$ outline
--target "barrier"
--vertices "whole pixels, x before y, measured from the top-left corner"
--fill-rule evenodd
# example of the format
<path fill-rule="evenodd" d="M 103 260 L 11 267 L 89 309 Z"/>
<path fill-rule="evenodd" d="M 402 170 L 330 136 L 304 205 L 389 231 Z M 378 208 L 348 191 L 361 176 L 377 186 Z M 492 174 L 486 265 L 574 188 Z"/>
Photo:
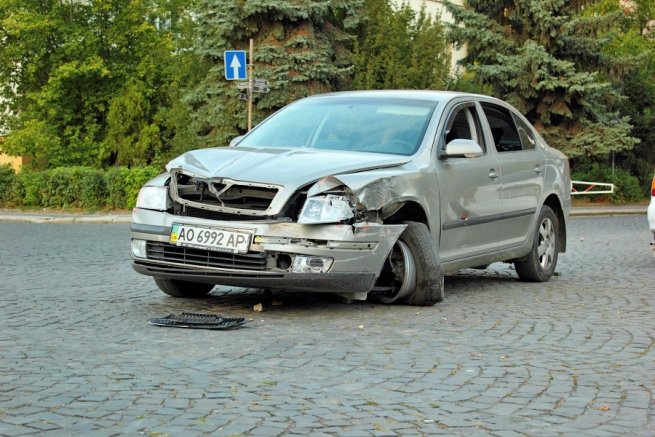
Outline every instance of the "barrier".
<path fill-rule="evenodd" d="M 577 181 L 571 181 L 571 195 L 596 194 L 610 194 L 614 193 L 614 184 L 608 183 L 591 182 Z M 580 191 L 575 188 L 574 185 L 584 185 L 589 187 L 583 191 Z M 609 187 L 609 190 L 592 190 L 596 187 Z"/>

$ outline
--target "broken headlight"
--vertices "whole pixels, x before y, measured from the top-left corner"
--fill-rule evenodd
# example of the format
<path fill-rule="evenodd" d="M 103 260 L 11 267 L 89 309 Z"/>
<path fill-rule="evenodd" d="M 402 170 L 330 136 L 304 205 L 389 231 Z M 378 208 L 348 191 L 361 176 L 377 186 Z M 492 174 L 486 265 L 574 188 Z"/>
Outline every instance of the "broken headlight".
<path fill-rule="evenodd" d="M 168 186 L 144 186 L 139 192 L 136 204 L 136 208 L 165 211 L 169 208 L 168 195 Z"/>
<path fill-rule="evenodd" d="M 299 215 L 298 224 L 313 224 L 336 223 L 353 218 L 354 216 L 354 211 L 347 197 L 343 196 L 330 195 L 307 198 Z"/>

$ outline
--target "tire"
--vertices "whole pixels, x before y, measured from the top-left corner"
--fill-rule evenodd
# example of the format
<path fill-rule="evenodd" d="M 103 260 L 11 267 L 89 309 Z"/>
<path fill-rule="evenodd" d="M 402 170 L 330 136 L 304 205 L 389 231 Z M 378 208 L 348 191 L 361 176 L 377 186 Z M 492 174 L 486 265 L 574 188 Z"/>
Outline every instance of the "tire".
<path fill-rule="evenodd" d="M 383 303 L 399 302 L 414 306 L 430 306 L 444 299 L 444 277 L 437 249 L 429 230 L 426 225 L 416 222 L 402 222 L 408 226 L 394 246 L 381 273 L 381 279 L 386 268 L 386 277 L 395 268 L 393 282 L 397 286 L 390 292 L 376 297 Z M 391 267 L 393 262 L 396 267 Z M 397 266 L 401 266 L 399 271 Z"/>
<path fill-rule="evenodd" d="M 544 205 L 537 220 L 537 226 L 532 247 L 527 257 L 524 261 L 518 261 L 514 262 L 516 271 L 520 279 L 527 282 L 544 282 L 549 280 L 554 274 L 558 256 L 559 234 L 558 222 L 554 213 L 550 207 Z"/>
<path fill-rule="evenodd" d="M 154 280 L 159 289 L 167 295 L 178 298 L 203 298 L 216 286 L 212 284 L 198 283 L 185 281 L 168 279 L 155 278 Z"/>

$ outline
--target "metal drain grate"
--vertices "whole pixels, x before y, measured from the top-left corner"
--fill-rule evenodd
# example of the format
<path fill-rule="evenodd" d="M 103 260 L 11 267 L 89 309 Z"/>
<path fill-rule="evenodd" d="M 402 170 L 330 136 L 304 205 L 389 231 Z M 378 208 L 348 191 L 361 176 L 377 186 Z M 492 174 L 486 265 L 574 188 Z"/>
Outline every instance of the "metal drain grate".
<path fill-rule="evenodd" d="M 148 324 L 159 326 L 198 329 L 228 329 L 244 325 L 248 321 L 243 317 L 235 318 L 228 318 L 213 314 L 186 313 L 182 313 L 178 315 L 171 314 L 162 318 L 151 318 Z"/>

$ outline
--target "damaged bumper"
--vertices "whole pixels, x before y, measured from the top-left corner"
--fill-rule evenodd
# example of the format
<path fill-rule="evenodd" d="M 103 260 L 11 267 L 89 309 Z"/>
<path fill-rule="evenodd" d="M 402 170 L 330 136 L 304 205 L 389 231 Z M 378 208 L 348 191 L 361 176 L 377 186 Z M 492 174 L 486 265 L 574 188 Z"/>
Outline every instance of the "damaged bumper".
<path fill-rule="evenodd" d="M 133 267 L 138 273 L 161 278 L 234 286 L 348 294 L 355 298 L 363 299 L 372 288 L 393 245 L 407 225 L 387 225 L 360 223 L 353 225 L 302 225 L 295 223 L 270 220 L 248 221 L 217 221 L 141 209 L 134 209 L 130 237 L 133 241 L 143 241 L 144 253 L 133 254 Z M 171 243 L 171 229 L 174 224 L 198 226 L 219 230 L 237 230 L 252 235 L 247 253 L 230 253 L 178 246 Z M 300 260 L 311 263 L 313 259 L 330 260 L 326 273 L 301 273 L 294 267 Z"/>

